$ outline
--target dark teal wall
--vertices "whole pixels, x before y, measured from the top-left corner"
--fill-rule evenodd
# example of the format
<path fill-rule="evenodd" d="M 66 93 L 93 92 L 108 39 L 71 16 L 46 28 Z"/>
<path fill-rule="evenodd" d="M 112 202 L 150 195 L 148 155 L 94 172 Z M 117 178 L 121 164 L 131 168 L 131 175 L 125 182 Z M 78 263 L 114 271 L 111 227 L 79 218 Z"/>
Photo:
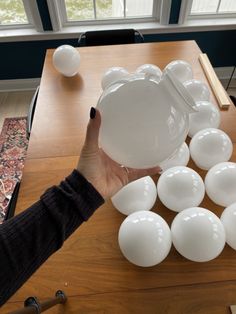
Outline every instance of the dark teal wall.
<path fill-rule="evenodd" d="M 77 38 L 72 39 L 40 41 L 0 43 L 0 79 L 10 79 L 31 78 L 40 77 L 41 75 L 46 49 L 51 48 L 55 48 L 63 44 L 69 44 L 77 47 Z M 214 67 L 221 66 L 229 66 L 236 65 L 236 30 L 228 30 L 226 31 L 215 31 L 201 32 L 183 33 L 161 34 L 145 35 L 145 42 L 158 42 L 165 41 L 188 40 L 195 40 L 203 52 L 207 53 Z"/>

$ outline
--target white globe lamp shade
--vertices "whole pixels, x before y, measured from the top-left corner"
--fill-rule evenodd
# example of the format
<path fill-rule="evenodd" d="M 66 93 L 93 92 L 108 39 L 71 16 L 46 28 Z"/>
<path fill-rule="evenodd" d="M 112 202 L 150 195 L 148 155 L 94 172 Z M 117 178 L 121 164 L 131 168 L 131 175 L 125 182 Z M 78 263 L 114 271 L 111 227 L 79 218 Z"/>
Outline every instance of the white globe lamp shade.
<path fill-rule="evenodd" d="M 158 181 L 157 186 L 158 196 L 161 201 L 167 208 L 172 210 L 176 212 L 179 212 L 187 208 L 197 206 L 201 203 L 203 199 L 205 194 L 205 190 L 204 183 L 202 179 L 198 173 L 192 169 L 187 167 L 179 166 L 181 167 L 174 167 L 167 170 L 161 175 Z"/>
<path fill-rule="evenodd" d="M 72 46 L 68 45 L 64 45 L 60 46 L 54 51 L 53 56 L 53 64 L 56 70 L 65 76 L 70 77 L 71 77 L 77 74 L 79 70 L 80 62 L 80 55 L 78 50 Z"/>
<path fill-rule="evenodd" d="M 233 145 L 231 140 L 227 134 L 221 130 L 213 128 L 208 128 L 200 131 L 195 134 L 192 139 L 189 146 L 190 150 L 190 154 L 193 160 L 198 167 L 205 170 L 208 170 L 215 165 L 221 162 L 227 161 L 231 158 L 233 150 Z"/>
<path fill-rule="evenodd" d="M 190 115 L 189 120 L 189 131 L 188 136 L 192 138 L 196 133 L 204 129 L 209 128 L 218 128 L 220 124 L 221 120 L 220 113 L 216 106 L 210 102 L 208 101 L 199 101 L 197 102 L 196 103 L 196 108 L 197 112 Z"/>
<path fill-rule="evenodd" d="M 212 212 L 204 208 L 198 207 L 195 207 L 186 209 L 178 214 L 174 219 L 171 226 L 171 229 L 173 244 L 176 249 L 181 255 L 190 260 L 196 262 L 206 262 L 211 260 L 217 257 L 222 251 L 225 245 L 225 241 L 226 239 L 224 227 L 220 219 Z"/>
<path fill-rule="evenodd" d="M 159 165 L 163 171 L 176 166 L 187 166 L 188 163 L 190 158 L 190 154 L 189 150 L 188 145 L 184 142 L 174 155 L 162 162 Z"/>
<path fill-rule="evenodd" d="M 160 78 L 162 74 L 162 73 L 161 69 L 157 66 L 153 64 L 144 64 L 142 65 L 136 69 L 135 73 L 142 73 L 152 76 L 156 77 L 157 79 L 161 79 Z"/>
<path fill-rule="evenodd" d="M 236 207 L 236 203 L 234 203 L 232 204 L 226 208 L 224 210 L 221 216 L 221 220 L 224 226 L 226 234 L 226 241 L 229 246 L 235 250 L 236 250 Z"/>
<path fill-rule="evenodd" d="M 178 79 L 180 81 L 183 83 L 186 81 L 193 79 L 193 73 L 192 68 L 190 64 L 183 60 L 175 60 L 171 62 L 165 67 L 165 68 L 163 72 L 166 72 L 166 69 L 169 69 Z"/>
<path fill-rule="evenodd" d="M 131 214 L 127 217 L 123 222 L 120 227 L 118 236 L 118 240 L 121 251 L 127 260 L 134 264 L 138 266 L 145 267 L 150 267 L 158 264 L 162 262 L 167 256 L 171 248 L 171 234 L 170 229 L 168 225 L 163 218 L 155 213 L 148 211 L 142 211 Z"/>
<path fill-rule="evenodd" d="M 199 101 L 209 101 L 210 97 L 210 93 L 208 88 L 206 84 L 198 80 L 194 79 L 184 82 L 184 85 L 185 87 L 191 95 L 196 102 Z"/>
<path fill-rule="evenodd" d="M 205 178 L 205 182 L 206 192 L 210 199 L 215 203 L 221 206 L 226 207 L 236 202 L 236 163 L 230 162 L 224 162 L 216 165 L 209 170 Z"/>
<path fill-rule="evenodd" d="M 129 73 L 125 68 L 121 67 L 112 67 L 108 69 L 103 75 L 101 83 L 102 87 L 103 90 L 109 86 L 117 81 L 122 79 L 123 78 L 128 76 L 129 74 Z"/>
<path fill-rule="evenodd" d="M 117 193 L 111 198 L 111 200 L 115 208 L 120 212 L 125 215 L 129 215 L 137 211 L 147 211 L 151 209 L 155 203 L 157 195 L 156 185 L 153 180 L 150 176 L 146 176 L 130 183 L 125 186 Z"/>

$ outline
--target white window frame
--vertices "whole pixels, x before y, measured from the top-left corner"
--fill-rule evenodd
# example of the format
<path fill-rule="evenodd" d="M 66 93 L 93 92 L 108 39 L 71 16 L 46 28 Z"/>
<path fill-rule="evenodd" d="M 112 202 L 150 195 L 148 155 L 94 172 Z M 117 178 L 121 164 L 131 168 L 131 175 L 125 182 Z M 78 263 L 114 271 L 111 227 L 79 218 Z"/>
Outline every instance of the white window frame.
<path fill-rule="evenodd" d="M 193 0 L 182 0 L 179 18 L 179 24 L 183 24 L 188 21 L 200 20 L 219 19 L 235 18 L 236 17 L 236 13 L 227 13 L 229 12 L 223 13 L 207 13 L 191 14 L 191 11 Z"/>
<path fill-rule="evenodd" d="M 43 31 L 43 26 L 41 20 L 40 14 L 39 13 L 37 4 L 36 0 L 22 0 L 24 7 L 25 12 L 29 23 L 25 24 L 12 24 L 0 25 L 0 30 L 21 29 L 30 29 L 34 28 L 38 31 L 40 32 Z"/>

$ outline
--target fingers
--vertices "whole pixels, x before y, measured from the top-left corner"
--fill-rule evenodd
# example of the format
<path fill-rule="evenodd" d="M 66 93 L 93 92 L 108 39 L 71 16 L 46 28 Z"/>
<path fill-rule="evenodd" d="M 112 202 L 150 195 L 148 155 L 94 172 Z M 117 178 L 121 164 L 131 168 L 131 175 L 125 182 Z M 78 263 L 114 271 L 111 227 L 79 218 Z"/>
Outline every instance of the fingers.
<path fill-rule="evenodd" d="M 92 107 L 90 111 L 90 120 L 87 127 L 87 130 L 85 142 L 86 149 L 92 150 L 96 150 L 99 148 L 98 145 L 98 141 L 99 131 L 101 123 L 101 116 L 99 110 L 96 109 Z"/>

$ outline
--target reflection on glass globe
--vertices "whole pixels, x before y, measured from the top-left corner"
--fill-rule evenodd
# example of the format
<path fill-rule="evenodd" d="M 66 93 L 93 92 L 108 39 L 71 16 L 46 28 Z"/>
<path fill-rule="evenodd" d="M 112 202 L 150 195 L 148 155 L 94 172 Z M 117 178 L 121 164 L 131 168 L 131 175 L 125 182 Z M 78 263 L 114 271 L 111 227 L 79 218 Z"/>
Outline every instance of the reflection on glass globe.
<path fill-rule="evenodd" d="M 221 130 L 213 128 L 207 128 L 196 133 L 192 139 L 189 146 L 190 150 L 190 154 L 193 160 L 200 169 L 208 170 L 216 164 L 221 162 L 228 161 L 231 157 L 233 150 L 233 145 L 231 140 L 227 134 Z"/>
<path fill-rule="evenodd" d="M 144 73 L 149 75 L 154 76 L 160 79 L 160 78 L 162 74 L 162 72 L 159 67 L 153 64 L 144 64 L 142 65 L 136 69 L 135 73 Z"/>
<path fill-rule="evenodd" d="M 186 143 L 184 142 L 174 155 L 168 159 L 167 159 L 159 164 L 161 165 L 159 165 L 163 171 L 176 166 L 186 166 L 188 163 L 190 158 L 190 154 L 189 149 Z"/>
<path fill-rule="evenodd" d="M 179 80 L 180 81 L 183 83 L 188 80 L 194 79 L 193 78 L 193 74 L 191 65 L 185 61 L 181 60 L 175 60 L 171 62 L 165 67 L 165 68 L 163 72 L 167 71 L 165 70 L 167 69 L 171 70 Z"/>
<path fill-rule="evenodd" d="M 189 137 L 193 137 L 198 131 L 208 128 L 218 128 L 220 124 L 220 113 L 218 109 L 215 105 L 210 102 L 206 101 L 198 101 L 200 102 L 196 102 L 196 109 L 198 112 L 191 114 L 189 118 L 189 131 L 188 135 Z"/>
<path fill-rule="evenodd" d="M 157 190 L 159 198 L 164 205 L 168 208 L 174 211 L 179 212 L 187 208 L 197 206 L 202 202 L 205 193 L 205 189 L 203 181 L 199 174 L 191 168 L 185 167 L 180 166 L 171 168 L 165 171 L 160 177 L 157 184 Z"/>
<path fill-rule="evenodd" d="M 209 170 L 205 178 L 205 182 L 206 192 L 210 199 L 215 203 L 221 206 L 225 207 L 230 205 L 236 202 L 236 163 L 230 162 L 224 162 L 216 165 Z"/>
<path fill-rule="evenodd" d="M 155 213 L 148 211 L 139 211 L 141 212 L 136 212 L 128 216 L 123 222 L 120 227 L 119 231 L 118 240 L 121 251 L 128 261 L 136 265 L 144 267 L 148 267 L 153 266 L 162 262 L 167 256 L 170 250 L 171 246 L 171 234 L 170 229 L 168 225 L 163 218 Z"/>
<path fill-rule="evenodd" d="M 204 208 L 198 207 L 195 207 L 186 209 L 177 215 L 172 222 L 171 229 L 173 244 L 177 251 L 183 256 L 188 259 L 192 261 L 199 262 L 206 262 L 211 260 L 217 257 L 222 251 L 225 245 L 225 231 L 220 219 L 212 212 Z"/>
<path fill-rule="evenodd" d="M 210 97 L 210 93 L 208 88 L 206 84 L 198 80 L 194 79 L 184 82 L 184 85 L 195 101 L 209 101 Z"/>
<path fill-rule="evenodd" d="M 101 84 L 103 89 L 103 90 L 109 86 L 110 85 L 117 81 L 126 77 L 130 74 L 129 73 L 125 68 L 121 67 L 111 67 L 105 72 L 102 78 Z"/>
<path fill-rule="evenodd" d="M 80 55 L 77 49 L 76 50 L 73 46 L 67 45 L 62 45 L 57 48 L 54 52 L 52 62 L 53 60 L 53 64 L 57 71 L 64 75 L 68 77 L 71 77 L 77 74 L 79 69 L 80 61 Z"/>
<path fill-rule="evenodd" d="M 236 250 L 236 203 L 233 203 L 224 210 L 221 216 L 221 220 L 224 226 L 226 234 L 226 240 L 227 244 L 235 250 Z"/>
<path fill-rule="evenodd" d="M 111 200 L 115 208 L 120 212 L 126 215 L 129 215 L 134 212 L 143 210 L 147 211 L 151 209 L 155 203 L 157 195 L 156 185 L 150 176 L 146 176 L 130 183 L 125 186 L 117 193 L 111 198 Z"/>

